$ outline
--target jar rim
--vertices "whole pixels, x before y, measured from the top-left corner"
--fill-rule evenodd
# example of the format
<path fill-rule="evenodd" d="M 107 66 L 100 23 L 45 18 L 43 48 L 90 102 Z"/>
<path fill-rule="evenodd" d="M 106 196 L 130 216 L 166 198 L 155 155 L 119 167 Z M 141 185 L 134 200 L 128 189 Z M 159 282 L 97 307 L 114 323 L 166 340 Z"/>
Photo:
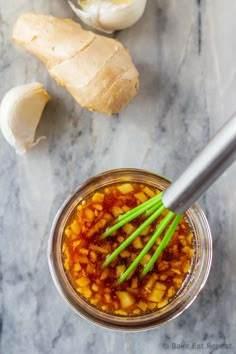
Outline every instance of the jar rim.
<path fill-rule="evenodd" d="M 48 243 L 48 260 L 50 272 L 56 287 L 62 297 L 72 308 L 75 312 L 91 322 L 104 327 L 111 329 L 123 331 L 138 331 L 150 329 L 158 326 L 170 320 L 175 318 L 189 307 L 205 284 L 209 274 L 212 258 L 212 242 L 210 229 L 205 214 L 196 202 L 186 213 L 194 232 L 196 239 L 196 247 L 195 262 L 190 273 L 186 278 L 177 296 L 167 305 L 163 308 L 146 315 L 138 316 L 127 316 L 127 317 L 108 314 L 100 310 L 89 304 L 74 290 L 67 277 L 64 270 L 61 259 L 61 243 L 64 227 L 69 216 L 79 201 L 85 198 L 84 194 L 87 190 L 87 196 L 91 189 L 96 190 L 110 184 L 127 181 L 127 177 L 131 178 L 132 182 L 138 182 L 134 179 L 140 178 L 140 182 L 146 183 L 148 185 L 154 183 L 156 188 L 160 188 L 164 189 L 170 184 L 170 180 L 156 173 L 140 169 L 132 168 L 123 168 L 106 171 L 90 178 L 78 186 L 64 201 L 55 216 L 52 226 Z"/>

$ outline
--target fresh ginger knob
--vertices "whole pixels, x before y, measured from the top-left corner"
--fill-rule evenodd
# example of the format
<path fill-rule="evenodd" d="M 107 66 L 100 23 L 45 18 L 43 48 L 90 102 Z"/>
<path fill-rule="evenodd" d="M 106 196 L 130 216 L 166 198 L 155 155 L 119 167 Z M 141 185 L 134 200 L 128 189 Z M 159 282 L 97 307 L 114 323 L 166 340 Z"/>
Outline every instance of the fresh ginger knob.
<path fill-rule="evenodd" d="M 137 93 L 139 85 L 139 75 L 128 52 L 119 41 L 95 34 L 89 31 L 85 31 L 79 24 L 69 19 L 62 19 L 49 16 L 31 13 L 27 13 L 19 17 L 13 32 L 13 41 L 28 50 L 45 63 L 51 76 L 54 78 L 59 85 L 65 87 L 78 102 L 81 106 L 90 110 L 110 114 L 114 114 L 121 111 Z"/>

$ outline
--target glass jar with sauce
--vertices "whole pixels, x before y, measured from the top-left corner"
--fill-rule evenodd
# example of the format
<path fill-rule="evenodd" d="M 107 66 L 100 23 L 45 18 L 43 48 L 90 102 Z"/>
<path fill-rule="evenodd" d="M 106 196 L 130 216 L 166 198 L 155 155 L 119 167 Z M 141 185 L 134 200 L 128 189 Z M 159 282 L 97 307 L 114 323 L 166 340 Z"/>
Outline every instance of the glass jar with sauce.
<path fill-rule="evenodd" d="M 132 313 L 125 309 L 125 311 L 119 309 L 113 312 L 105 310 L 108 307 L 95 306 L 82 295 L 77 290 L 65 266 L 63 254 L 63 242 L 65 234 L 69 221 L 77 208 L 83 200 L 87 200 L 96 193 L 117 185 L 132 184 L 139 186 L 145 186 L 151 189 L 164 190 L 171 183 L 165 178 L 147 171 L 135 169 L 119 169 L 109 171 L 89 179 L 77 188 L 73 194 L 68 197 L 59 210 L 55 218 L 52 228 L 48 246 L 48 257 L 51 274 L 55 284 L 59 292 L 64 299 L 78 314 L 96 324 L 112 329 L 128 331 L 146 330 L 160 325 L 176 317 L 189 307 L 196 297 L 206 282 L 210 270 L 212 255 L 212 243 L 210 230 L 205 216 L 198 204 L 194 204 L 186 213 L 186 217 L 190 225 L 193 237 L 193 253 L 189 270 L 183 282 L 178 290 L 165 306 L 158 306 L 152 311 L 138 311 L 134 309 Z M 140 308 L 147 306 L 145 302 L 141 301 Z M 138 293 L 139 285 L 134 289 L 129 290 Z M 167 286 L 157 281 L 157 285 L 165 287 Z M 88 278 L 80 278 L 80 283 Z M 118 291 L 118 298 L 122 291 Z M 130 297 L 134 300 L 134 295 Z M 86 272 L 87 267 L 82 273 Z M 134 305 L 129 308 L 133 309 Z"/>

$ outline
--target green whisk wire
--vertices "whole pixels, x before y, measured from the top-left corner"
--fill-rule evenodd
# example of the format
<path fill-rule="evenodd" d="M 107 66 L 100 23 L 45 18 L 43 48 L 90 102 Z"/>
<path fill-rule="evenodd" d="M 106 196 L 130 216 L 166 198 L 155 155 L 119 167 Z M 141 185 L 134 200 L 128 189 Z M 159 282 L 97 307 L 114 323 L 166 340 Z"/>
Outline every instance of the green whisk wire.
<path fill-rule="evenodd" d="M 160 213 L 163 213 L 165 209 L 165 207 L 163 204 L 159 209 L 154 212 L 149 218 L 145 220 L 143 224 L 142 224 L 125 240 L 112 254 L 108 256 L 102 265 L 102 269 L 109 265 L 131 242 L 148 226 L 162 214 Z M 115 225 L 116 227 L 119 223 Z"/>
<path fill-rule="evenodd" d="M 166 247 L 169 243 L 183 215 L 179 214 L 174 218 L 174 219 L 164 236 L 161 242 L 154 253 L 149 261 L 142 271 L 141 276 L 145 276 L 150 270 L 151 269 L 161 253 Z"/>
<path fill-rule="evenodd" d="M 134 208 L 124 214 L 120 215 L 118 218 L 119 222 L 120 221 L 124 218 L 125 218 L 130 215 L 131 215 L 136 211 L 143 209 L 145 210 L 151 208 L 153 204 L 154 208 L 156 204 L 157 203 L 162 202 L 161 200 L 163 193 L 162 191 L 155 196 L 146 201 Z M 142 208 L 145 206 L 146 208 Z"/>
<path fill-rule="evenodd" d="M 146 212 L 147 217 L 148 216 L 152 214 L 162 203 L 162 200 L 159 200 L 155 206 L 154 204 L 154 206 L 149 208 Z"/>
<path fill-rule="evenodd" d="M 158 238 L 167 226 L 174 216 L 174 212 L 169 212 L 161 222 L 157 228 L 155 232 L 151 238 L 139 254 L 131 264 L 126 270 L 120 277 L 117 282 L 117 286 L 118 285 L 128 278 L 128 277 L 132 272 L 138 265 L 142 259 L 144 257 L 154 244 Z"/>
<path fill-rule="evenodd" d="M 162 192 L 124 214 L 118 217 L 118 222 L 106 230 L 102 236 L 102 239 L 107 237 L 132 220 L 145 213 L 148 218 L 110 255 L 106 259 L 102 265 L 102 269 L 109 265 L 129 244 L 166 210 L 166 208 L 162 201 L 162 197 L 163 193 Z M 173 218 L 174 218 L 163 238 L 149 261 L 145 266 L 141 274 L 142 277 L 146 275 L 151 269 L 159 256 L 169 243 L 182 217 L 180 214 L 176 215 L 170 210 L 157 227 L 155 232 L 139 254 L 117 281 L 117 285 L 121 284 L 125 280 L 126 280 L 155 243 L 157 239 L 161 235 Z"/>
<path fill-rule="evenodd" d="M 145 202 L 135 208 L 120 216 L 117 223 L 109 228 L 105 231 L 101 238 L 103 239 L 112 234 L 112 233 L 120 228 L 137 217 L 142 214 L 149 208 L 156 205 L 161 199 L 163 193 L 160 193 L 157 195 Z"/>

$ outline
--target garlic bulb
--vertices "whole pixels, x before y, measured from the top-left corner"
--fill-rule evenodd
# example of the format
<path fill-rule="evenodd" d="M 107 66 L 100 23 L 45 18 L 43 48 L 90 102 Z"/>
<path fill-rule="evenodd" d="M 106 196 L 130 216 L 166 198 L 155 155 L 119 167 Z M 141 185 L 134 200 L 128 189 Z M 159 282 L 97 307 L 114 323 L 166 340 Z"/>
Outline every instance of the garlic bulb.
<path fill-rule="evenodd" d="M 116 30 L 124 29 L 133 25 L 140 19 L 144 12 L 147 0 L 78 0 L 79 8 L 75 7 L 70 1 L 68 1 L 72 9 L 81 20 L 85 23 L 96 29 L 107 33 L 111 33 Z"/>
<path fill-rule="evenodd" d="M 30 148 L 39 142 L 40 138 L 35 142 L 34 139 L 36 129 L 41 117 L 44 108 L 46 104 L 51 98 L 49 95 L 40 83 L 35 82 L 30 84 L 15 87 L 6 93 L 0 105 L 0 128 L 5 138 L 9 144 L 13 146 L 18 154 L 23 154 Z"/>

